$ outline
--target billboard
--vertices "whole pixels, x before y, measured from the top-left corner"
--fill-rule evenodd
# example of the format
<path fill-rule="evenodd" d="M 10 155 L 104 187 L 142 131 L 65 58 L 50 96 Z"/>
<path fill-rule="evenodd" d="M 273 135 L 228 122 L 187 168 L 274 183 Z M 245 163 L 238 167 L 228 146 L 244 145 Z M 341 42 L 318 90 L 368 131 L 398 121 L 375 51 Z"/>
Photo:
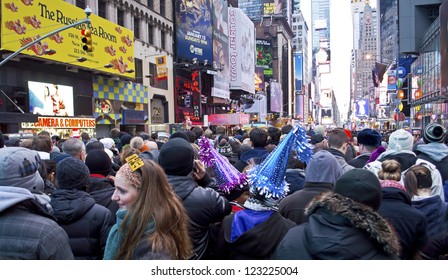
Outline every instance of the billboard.
<path fill-rule="evenodd" d="M 250 19 L 255 20 L 260 20 L 264 16 L 283 14 L 286 14 L 286 0 L 284 4 L 282 0 L 238 0 L 238 6 Z"/>
<path fill-rule="evenodd" d="M 281 86 L 281 84 L 277 82 L 271 82 L 270 87 L 270 111 L 273 112 L 282 113 L 283 111 L 283 92 Z"/>
<path fill-rule="evenodd" d="M 295 87 L 295 91 L 302 91 L 303 79 L 303 74 L 302 70 L 303 66 L 303 60 L 302 53 L 300 52 L 295 52 L 294 55 L 294 73 Z"/>
<path fill-rule="evenodd" d="M 440 64 L 441 70 L 440 68 L 441 86 L 441 95 L 448 95 L 448 2 L 445 1 L 440 7 Z"/>
<path fill-rule="evenodd" d="M 134 52 L 134 39 L 133 32 L 96 15 L 90 15 L 93 47 L 93 52 L 85 52 L 82 48 L 82 40 L 81 30 L 86 29 L 88 25 L 84 24 L 57 33 L 41 41 L 22 51 L 23 54 L 68 64 L 83 68 L 87 68 L 132 78 L 135 77 Z M 50 1 L 15 1 L 4 5 L 1 10 L 1 49 L 15 52 L 22 47 L 51 32 L 86 18 L 84 10 L 60 0 Z"/>
<path fill-rule="evenodd" d="M 255 77 L 255 30 L 253 22 L 243 13 L 243 11 L 237 8 L 229 8 L 229 41 L 230 63 L 230 89 L 243 90 L 251 93 L 255 93 L 255 85 L 254 81 Z"/>
<path fill-rule="evenodd" d="M 261 39 L 257 39 L 256 42 L 256 66 L 262 67 L 264 70 L 264 75 L 268 77 L 268 78 L 272 77 L 273 73 L 273 51 L 272 42 L 269 40 Z"/>
<path fill-rule="evenodd" d="M 265 81 L 264 68 L 259 66 L 256 66 L 255 69 L 255 90 L 258 91 L 264 91 L 266 87 L 265 85 Z"/>
<path fill-rule="evenodd" d="M 192 1 L 180 0 L 176 0 L 175 4 L 176 46 L 177 57 L 184 59 L 191 59 L 196 58 L 202 62 L 205 60 L 211 62 L 213 58 L 212 39 L 212 0 Z"/>
<path fill-rule="evenodd" d="M 227 1 L 223 0 L 213 0 L 213 65 L 218 69 L 217 73 L 214 77 L 214 86 L 212 89 L 212 96 L 229 99 L 230 98 L 229 85 L 229 52 L 228 29 L 228 8 Z"/>
<path fill-rule="evenodd" d="M 361 100 L 357 100 L 355 106 L 355 115 L 358 117 L 368 117 L 369 115 L 369 99 L 359 99 Z"/>
<path fill-rule="evenodd" d="M 74 116 L 73 91 L 73 87 L 69 86 L 60 85 L 47 83 L 28 81 L 29 95 L 29 104 L 31 113 L 40 115 L 45 116 Z"/>

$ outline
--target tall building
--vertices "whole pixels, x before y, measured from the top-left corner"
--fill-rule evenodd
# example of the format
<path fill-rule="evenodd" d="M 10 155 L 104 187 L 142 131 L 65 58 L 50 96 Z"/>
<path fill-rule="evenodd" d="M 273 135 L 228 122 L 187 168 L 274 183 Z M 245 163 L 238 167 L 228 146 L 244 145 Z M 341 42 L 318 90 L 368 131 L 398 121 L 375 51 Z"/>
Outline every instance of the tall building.
<path fill-rule="evenodd" d="M 311 7 L 312 16 L 311 21 L 312 19 L 312 44 L 313 54 L 317 52 L 322 47 L 326 49 L 330 49 L 330 0 L 312 0 L 312 9 Z"/>

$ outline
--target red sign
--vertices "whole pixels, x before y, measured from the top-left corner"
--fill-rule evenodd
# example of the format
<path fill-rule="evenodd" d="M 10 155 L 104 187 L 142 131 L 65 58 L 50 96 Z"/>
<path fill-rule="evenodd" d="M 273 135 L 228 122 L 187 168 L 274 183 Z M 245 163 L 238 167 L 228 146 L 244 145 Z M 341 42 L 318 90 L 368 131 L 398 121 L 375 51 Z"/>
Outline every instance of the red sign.
<path fill-rule="evenodd" d="M 396 84 L 397 80 L 395 76 L 389 76 L 388 79 L 388 84 L 389 84 L 391 85 Z"/>
<path fill-rule="evenodd" d="M 394 115 L 394 120 L 397 121 L 404 121 L 405 119 L 405 114 L 401 112 L 397 113 Z"/>

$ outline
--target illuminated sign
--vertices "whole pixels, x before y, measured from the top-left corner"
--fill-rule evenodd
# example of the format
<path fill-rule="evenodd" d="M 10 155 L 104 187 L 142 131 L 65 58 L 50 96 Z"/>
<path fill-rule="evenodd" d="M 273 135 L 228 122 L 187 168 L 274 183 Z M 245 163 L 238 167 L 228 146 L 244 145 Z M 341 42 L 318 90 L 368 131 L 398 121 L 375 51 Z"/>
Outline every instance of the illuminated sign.
<path fill-rule="evenodd" d="M 91 14 L 91 27 L 93 52 L 84 51 L 81 31 L 88 28 L 87 23 L 57 33 L 33 45 L 22 52 L 23 54 L 86 68 L 129 77 L 135 77 L 134 52 L 134 41 L 133 32 L 96 15 Z M 63 1 L 16 1 L 4 5 L 1 10 L 2 23 L 1 30 L 1 49 L 14 52 L 29 43 L 53 31 L 86 18 L 84 10 Z"/>
<path fill-rule="evenodd" d="M 29 129 L 36 128 L 95 128 L 95 118 L 72 118 L 50 117 L 38 117 L 38 122 L 34 123 L 22 123 L 22 128 L 31 128 Z"/>

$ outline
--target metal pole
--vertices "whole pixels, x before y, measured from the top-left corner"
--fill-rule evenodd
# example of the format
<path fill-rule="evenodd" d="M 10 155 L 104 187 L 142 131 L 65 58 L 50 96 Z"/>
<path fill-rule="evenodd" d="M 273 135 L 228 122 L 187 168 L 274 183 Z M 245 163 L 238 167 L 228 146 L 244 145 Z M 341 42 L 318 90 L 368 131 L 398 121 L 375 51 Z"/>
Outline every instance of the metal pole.
<path fill-rule="evenodd" d="M 22 47 L 18 50 L 7 57 L 2 61 L 0 63 L 0 67 L 4 65 L 7 62 L 19 54 L 24 50 L 38 42 L 42 41 L 44 39 L 64 30 L 86 23 L 90 23 L 90 18 L 89 18 L 92 12 L 92 10 L 87 6 L 85 10 L 84 10 L 87 16 L 87 18 L 69 25 L 63 27 L 49 33 L 43 36 L 36 40 L 29 43 Z"/>
<path fill-rule="evenodd" d="M 0 90 L 0 92 L 2 92 L 9 101 L 23 114 L 25 114 L 25 112 L 12 100 L 11 99 L 3 90 Z"/>

